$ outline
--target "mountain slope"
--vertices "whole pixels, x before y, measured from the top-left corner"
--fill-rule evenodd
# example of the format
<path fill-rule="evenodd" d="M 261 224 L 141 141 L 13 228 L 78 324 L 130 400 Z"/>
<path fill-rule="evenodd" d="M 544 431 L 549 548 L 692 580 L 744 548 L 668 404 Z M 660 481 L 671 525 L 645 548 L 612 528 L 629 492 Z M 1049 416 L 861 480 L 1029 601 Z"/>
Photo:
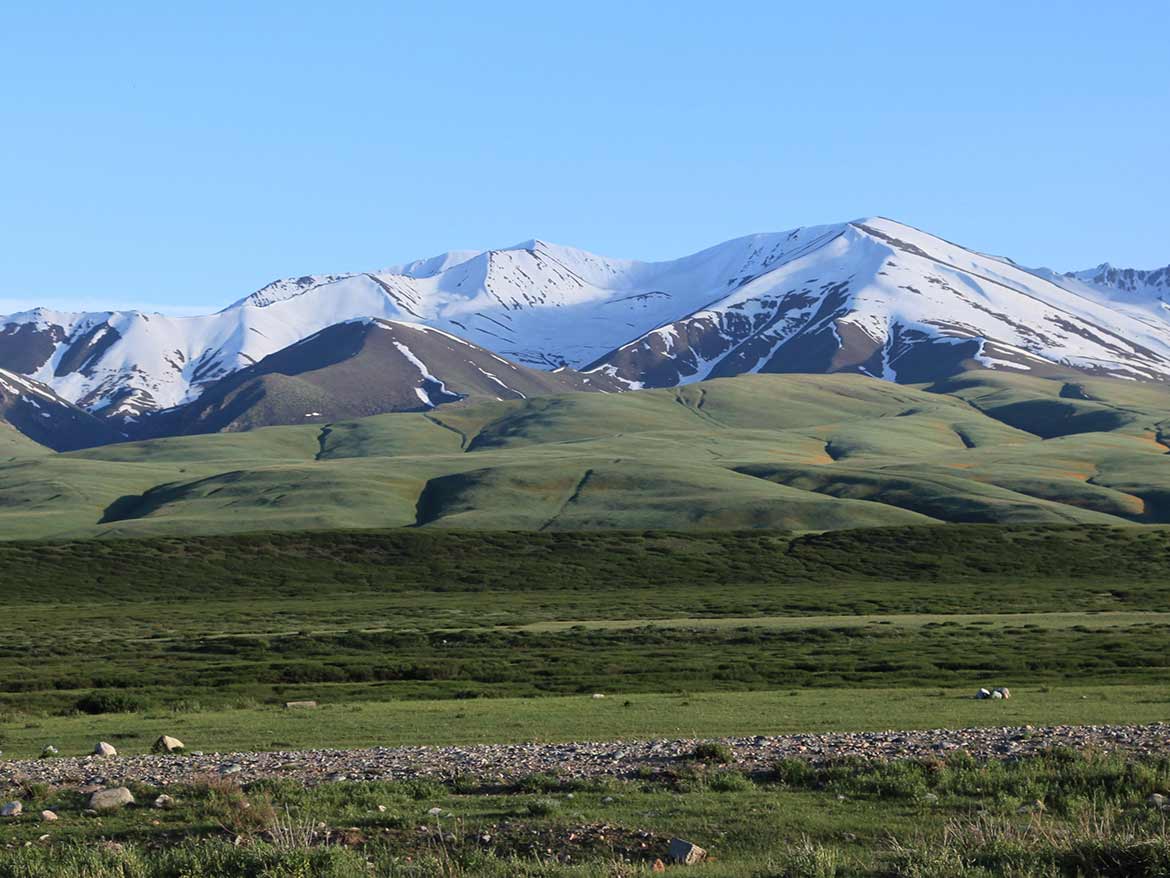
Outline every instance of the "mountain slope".
<path fill-rule="evenodd" d="M 1084 297 L 1103 301 L 1137 319 L 1156 326 L 1170 321 L 1170 266 L 1148 271 L 1114 267 L 1106 262 L 1095 268 L 1076 272 L 1059 273 L 1046 269 L 1036 269 L 1034 273 Z"/>
<path fill-rule="evenodd" d="M 604 376 L 583 376 L 568 370 L 543 372 L 516 365 L 456 337 L 425 326 L 375 319 L 348 322 L 331 326 L 211 385 L 197 400 L 147 419 L 141 431 L 152 436 L 243 430 L 272 425 L 322 423 L 396 411 L 427 411 L 438 405 L 473 398 L 504 400 L 576 390 L 616 390 L 621 388 Z"/>
<path fill-rule="evenodd" d="M 15 453 L 43 453 L 46 448 L 63 451 L 115 442 L 124 437 L 109 424 L 59 397 L 48 387 L 15 373 L 0 368 L 0 424 L 5 428 L 0 438 L 0 448 Z M 19 433 L 20 439 L 10 434 L 10 430 Z"/>
<path fill-rule="evenodd" d="M 1170 379 L 1170 313 L 1163 306 L 1166 271 L 1141 273 L 1102 269 L 1073 276 L 1025 270 L 1009 260 L 980 254 L 889 219 L 873 219 L 738 238 L 680 259 L 656 263 L 607 258 L 534 239 L 502 250 L 451 253 L 378 271 L 303 277 L 275 282 L 215 314 L 189 318 L 127 312 L 61 313 L 41 309 L 0 318 L 0 366 L 46 384 L 59 396 L 97 414 L 123 422 L 192 402 L 217 382 L 338 323 L 373 318 L 430 326 L 523 365 L 545 370 L 588 367 L 629 387 L 666 386 L 747 372 L 857 372 L 902 382 L 931 380 L 972 367 L 1046 374 L 1056 369 L 1161 381 Z"/>

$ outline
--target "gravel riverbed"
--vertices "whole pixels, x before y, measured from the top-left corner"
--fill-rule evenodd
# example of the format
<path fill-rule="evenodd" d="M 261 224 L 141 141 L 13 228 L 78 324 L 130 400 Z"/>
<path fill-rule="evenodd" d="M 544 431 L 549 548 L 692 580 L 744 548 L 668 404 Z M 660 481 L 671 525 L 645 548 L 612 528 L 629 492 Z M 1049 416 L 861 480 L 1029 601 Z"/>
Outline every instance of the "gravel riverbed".
<path fill-rule="evenodd" d="M 443 779 L 466 774 L 487 781 L 508 781 L 539 772 L 555 772 L 564 777 L 627 776 L 646 768 L 653 770 L 669 767 L 692 752 L 699 739 L 410 747 L 225 753 L 67 757 L 32 760 L 0 760 L 0 789 L 27 781 L 79 787 L 141 783 L 160 786 L 191 781 L 212 774 L 231 775 L 243 783 L 264 778 L 285 778 L 312 784 L 333 781 L 401 780 L 424 777 Z M 1170 722 L 1137 726 L 1081 726 L 978 728 L 969 729 L 808 734 L 711 739 L 730 746 L 735 755 L 735 767 L 745 771 L 765 770 L 781 758 L 799 758 L 816 762 L 846 756 L 883 760 L 936 757 L 961 749 L 978 759 L 1012 759 L 1056 746 L 1130 752 L 1145 755 L 1170 755 Z"/>

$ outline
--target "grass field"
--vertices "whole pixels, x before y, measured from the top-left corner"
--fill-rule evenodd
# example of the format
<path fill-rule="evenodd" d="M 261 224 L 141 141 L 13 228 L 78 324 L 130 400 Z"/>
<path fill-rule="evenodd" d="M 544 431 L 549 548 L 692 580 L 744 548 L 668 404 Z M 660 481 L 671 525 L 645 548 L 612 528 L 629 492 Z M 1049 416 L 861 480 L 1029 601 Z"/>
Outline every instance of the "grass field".
<path fill-rule="evenodd" d="M 416 530 L 0 545 L 6 639 L 0 646 L 0 748 L 26 754 L 55 738 L 72 743 L 101 730 L 134 748 L 167 725 L 204 737 L 205 748 L 374 743 L 387 724 L 429 740 L 434 734 L 563 738 L 588 734 L 590 721 L 609 716 L 593 733 L 642 734 L 690 732 L 712 734 L 746 728 L 738 717 L 765 696 L 801 709 L 799 721 L 819 729 L 838 723 L 929 726 L 1023 717 L 1029 723 L 1163 717 L 1167 706 L 1153 688 L 1165 682 L 1170 664 L 1170 533 L 1166 529 L 959 526 L 848 531 L 798 537 L 756 532 L 692 534 L 607 532 L 522 534 Z M 994 713 L 957 696 L 983 685 L 1005 685 L 1037 694 Z M 271 707 L 305 697 L 325 705 L 310 721 Z M 732 699 L 705 718 L 696 700 L 682 714 L 662 706 L 700 697 Z M 789 713 L 755 717 L 774 730 L 794 728 Z M 572 697 L 599 691 L 613 696 L 601 708 Z M 411 726 L 404 716 L 435 715 L 435 726 Z M 477 716 L 462 728 L 447 716 Z M 1101 686 L 1116 688 L 1116 697 L 1098 697 Z"/>
<path fill-rule="evenodd" d="M 792 534 L 772 531 L 498 532 L 420 529 L 1 543 L 3 639 L 0 643 L 0 746 L 5 758 L 35 757 L 50 743 L 64 755 L 83 755 L 104 739 L 126 754 L 143 752 L 164 732 L 203 752 L 456 743 L 706 737 L 842 730 L 1156 722 L 1170 720 L 1170 528 L 953 525 Z M 810 772 L 792 764 L 752 779 L 720 766 L 686 763 L 662 776 L 578 783 L 537 776 L 510 788 L 464 779 L 449 784 L 330 783 L 313 790 L 266 782 L 243 789 L 224 779 L 167 790 L 180 801 L 172 811 L 141 807 L 90 818 L 78 793 L 31 783 L 0 791 L 25 805 L 25 816 L 0 822 L 0 878 L 82 875 L 92 878 L 290 878 L 294 876 L 628 876 L 647 873 L 675 834 L 712 850 L 701 875 L 767 878 L 993 876 L 1159 876 L 1170 861 L 1165 819 L 1146 799 L 1167 784 L 1167 762 L 1054 754 L 1016 766 L 846 765 Z M 975 701 L 975 687 L 1009 685 L 1010 701 Z M 283 701 L 317 699 L 316 710 L 285 710 Z M 137 801 L 148 804 L 160 791 L 140 785 Z M 36 817 L 46 806 L 61 818 L 49 826 Z"/>
<path fill-rule="evenodd" d="M 748 375 L 679 388 L 614 395 L 584 394 L 449 406 L 426 413 L 392 414 L 321 426 L 293 426 L 120 444 L 65 454 L 46 453 L 5 433 L 0 438 L 0 538 L 17 539 L 209 534 L 261 530 L 416 527 L 563 531 L 615 528 L 822 530 L 863 526 L 941 523 L 1170 523 L 1170 391 L 1160 386 L 1074 376 L 1062 381 L 980 371 L 925 387 L 901 386 L 856 375 Z"/>
<path fill-rule="evenodd" d="M 309 789 L 271 781 L 242 789 L 226 778 L 165 790 L 175 803 L 168 809 L 131 808 L 90 818 L 82 814 L 86 799 L 75 792 L 35 786 L 23 791 L 30 814 L 51 807 L 60 818 L 49 827 L 33 818 L 8 821 L 6 848 L 0 850 L 0 877 L 39 878 L 74 875 L 90 878 L 277 878 L 281 876 L 344 878 L 361 875 L 460 878 L 464 876 L 549 876 L 605 878 L 650 874 L 676 836 L 706 848 L 709 860 L 690 869 L 667 867 L 715 878 L 956 878 L 960 876 L 1035 878 L 1159 878 L 1170 868 L 1170 844 L 1164 814 L 1148 802 L 1170 782 L 1170 761 L 1054 752 L 1020 762 L 980 765 L 958 753 L 946 760 L 869 765 L 843 761 L 816 768 L 788 760 L 752 778 L 712 763 L 686 762 L 637 780 L 571 781 L 551 775 L 531 775 L 510 786 L 486 785 L 469 778 L 449 783 L 332 783 Z M 148 804 L 161 790 L 138 785 L 137 801 Z"/>
<path fill-rule="evenodd" d="M 146 753 L 161 733 L 177 736 L 191 749 L 212 752 L 446 744 L 457 744 L 747 736 L 812 732 L 1077 724 L 1128 724 L 1170 721 L 1170 693 L 1164 684 L 1022 686 L 1012 683 L 1013 699 L 1004 702 L 976 701 L 971 688 L 844 688 L 632 694 L 611 693 L 603 700 L 590 695 L 502 698 L 389 701 L 349 701 L 348 691 L 324 685 L 288 696 L 312 694 L 323 701 L 317 710 L 289 710 L 275 704 L 218 710 L 188 703 L 173 710 L 105 714 L 25 715 L 7 720 L 0 731 L 0 748 L 11 758 L 36 758 L 49 743 L 66 755 L 88 755 L 97 739 L 111 742 L 123 753 Z M 1001 678 L 991 676 L 986 685 L 995 685 Z"/>

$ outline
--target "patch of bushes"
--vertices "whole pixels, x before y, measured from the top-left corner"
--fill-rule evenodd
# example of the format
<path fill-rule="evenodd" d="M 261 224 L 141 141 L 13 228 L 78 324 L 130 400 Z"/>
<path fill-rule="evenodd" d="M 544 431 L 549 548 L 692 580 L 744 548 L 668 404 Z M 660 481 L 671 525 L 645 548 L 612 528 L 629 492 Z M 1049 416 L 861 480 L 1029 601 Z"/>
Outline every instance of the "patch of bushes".
<path fill-rule="evenodd" d="M 74 707 L 77 712 L 92 715 L 115 713 L 127 713 L 140 712 L 146 709 L 147 705 L 142 699 L 130 694 L 119 692 L 92 692 L 75 700 Z"/>

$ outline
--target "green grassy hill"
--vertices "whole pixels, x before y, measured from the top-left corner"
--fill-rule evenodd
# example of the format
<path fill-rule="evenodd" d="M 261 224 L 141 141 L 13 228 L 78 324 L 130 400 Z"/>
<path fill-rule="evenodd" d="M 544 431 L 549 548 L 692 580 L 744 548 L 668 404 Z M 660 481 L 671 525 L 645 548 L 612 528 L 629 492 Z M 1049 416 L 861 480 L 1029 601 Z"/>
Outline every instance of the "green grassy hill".
<path fill-rule="evenodd" d="M 954 522 L 1133 524 L 1170 522 L 1170 388 L 1106 379 L 1055 380 L 980 371 L 921 388 L 902 386 L 854 375 L 748 375 L 679 388 L 620 394 L 576 394 L 449 406 L 425 413 L 390 414 L 349 421 L 127 443 L 65 454 L 33 454 L 23 445 L 0 464 L 0 532 L 7 538 L 179 535 L 282 529 L 422 527 L 549 530 L 616 528 L 827 530 L 862 526 Z"/>

